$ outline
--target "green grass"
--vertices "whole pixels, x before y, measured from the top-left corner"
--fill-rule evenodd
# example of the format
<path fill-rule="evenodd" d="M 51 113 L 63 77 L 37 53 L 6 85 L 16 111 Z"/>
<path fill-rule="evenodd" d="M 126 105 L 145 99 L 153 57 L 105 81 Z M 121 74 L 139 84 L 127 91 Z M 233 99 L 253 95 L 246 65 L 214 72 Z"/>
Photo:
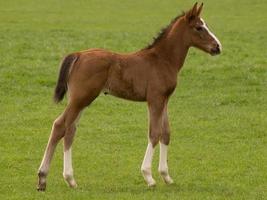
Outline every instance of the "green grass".
<path fill-rule="evenodd" d="M 55 1 L 49 0 L 45 1 L 35 0 L 8 1 L 0 0 L 0 150 L 0 199 L 190 199 L 267 199 L 267 42 L 267 3 L 263 0 L 229 0 L 219 1 L 205 0 L 204 18 L 223 44 L 223 54 L 215 58 L 192 48 L 179 78 L 179 84 L 171 99 L 169 107 L 172 135 L 169 151 L 169 171 L 176 183 L 169 187 L 162 183 L 157 172 L 158 152 L 157 148 L 153 165 L 154 176 L 158 184 L 154 189 L 147 188 L 140 173 L 140 167 L 147 144 L 147 111 L 145 103 L 136 103 L 102 95 L 84 112 L 79 125 L 73 148 L 73 157 L 75 174 L 79 187 L 74 190 L 68 188 L 62 179 L 62 143 L 58 147 L 49 174 L 47 191 L 39 194 L 35 189 L 37 179 L 36 175 L 50 131 L 53 120 L 61 113 L 66 103 L 66 99 L 61 105 L 54 105 L 51 100 L 61 58 L 68 53 L 94 47 L 105 48 L 120 52 L 130 52 L 144 47 L 159 30 L 184 9 L 190 8 L 195 1 L 155 0 L 137 1 L 125 0 Z"/>

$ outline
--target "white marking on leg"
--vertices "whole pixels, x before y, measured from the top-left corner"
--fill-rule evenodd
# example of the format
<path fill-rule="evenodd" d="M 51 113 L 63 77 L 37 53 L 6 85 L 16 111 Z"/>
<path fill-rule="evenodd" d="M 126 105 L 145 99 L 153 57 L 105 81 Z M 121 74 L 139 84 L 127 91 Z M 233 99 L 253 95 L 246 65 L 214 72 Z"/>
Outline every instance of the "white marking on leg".
<path fill-rule="evenodd" d="M 68 184 L 72 187 L 76 187 L 76 183 L 73 176 L 72 159 L 72 157 L 71 148 L 65 151 L 64 152 L 64 164 L 63 175 Z"/>
<path fill-rule="evenodd" d="M 156 183 L 152 176 L 151 167 L 154 153 L 154 149 L 152 144 L 150 143 L 148 143 L 148 144 L 144 158 L 141 168 L 141 171 L 146 182 L 147 182 L 148 186 L 154 186 Z"/>
<path fill-rule="evenodd" d="M 70 149 L 65 151 L 64 154 L 64 169 L 63 171 L 64 175 L 73 176 L 72 160 L 71 149 L 70 147 Z"/>
<path fill-rule="evenodd" d="M 159 167 L 159 171 L 166 171 L 168 170 L 167 161 L 167 145 L 160 143 L 160 154 Z"/>
<path fill-rule="evenodd" d="M 168 171 L 167 158 L 167 150 L 168 146 L 164 144 L 160 143 L 160 153 L 159 166 L 158 170 L 162 177 L 165 182 L 165 183 L 169 184 L 173 183 L 173 181 L 169 175 Z"/>

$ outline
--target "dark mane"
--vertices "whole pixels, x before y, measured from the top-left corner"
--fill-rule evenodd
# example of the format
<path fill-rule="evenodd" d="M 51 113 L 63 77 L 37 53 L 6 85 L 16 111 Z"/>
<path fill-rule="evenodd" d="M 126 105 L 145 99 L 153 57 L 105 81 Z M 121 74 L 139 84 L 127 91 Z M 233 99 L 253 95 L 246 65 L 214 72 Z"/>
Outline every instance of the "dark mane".
<path fill-rule="evenodd" d="M 171 28 L 176 21 L 180 18 L 184 16 L 185 14 L 183 11 L 182 14 L 178 15 L 178 16 L 171 20 L 170 24 L 163 28 L 161 30 L 157 35 L 158 36 L 154 37 L 152 43 L 151 43 L 147 46 L 143 49 L 150 49 L 156 45 L 160 40 L 161 42 L 161 39 L 165 37 L 166 33 L 168 33 Z"/>

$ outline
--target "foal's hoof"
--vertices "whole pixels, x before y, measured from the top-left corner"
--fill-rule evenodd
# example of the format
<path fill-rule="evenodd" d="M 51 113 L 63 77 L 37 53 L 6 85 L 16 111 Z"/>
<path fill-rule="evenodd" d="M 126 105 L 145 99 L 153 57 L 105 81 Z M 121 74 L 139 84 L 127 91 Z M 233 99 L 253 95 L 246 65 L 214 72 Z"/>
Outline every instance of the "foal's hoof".
<path fill-rule="evenodd" d="M 147 181 L 148 187 L 155 187 L 156 186 L 156 182 L 153 178 L 149 181 Z"/>
<path fill-rule="evenodd" d="M 68 182 L 69 187 L 73 188 L 77 188 L 78 185 L 77 184 L 75 181 L 76 180 L 72 180 L 74 181 Z"/>
<path fill-rule="evenodd" d="M 37 191 L 42 192 L 44 192 L 46 188 L 46 183 L 42 183 L 44 184 L 38 184 L 37 187 Z"/>
<path fill-rule="evenodd" d="M 156 185 L 156 181 L 154 180 L 152 176 L 151 171 L 150 169 L 141 169 L 142 174 L 149 188 L 150 187 L 154 187 Z"/>
<path fill-rule="evenodd" d="M 164 182 L 169 185 L 169 184 L 173 184 L 174 182 L 170 176 L 169 175 L 169 174 L 167 170 L 159 170 L 159 172 Z"/>
<path fill-rule="evenodd" d="M 175 183 L 174 182 L 172 178 L 168 175 L 162 175 L 162 178 L 164 182 L 168 185 Z"/>
<path fill-rule="evenodd" d="M 38 174 L 38 181 L 37 190 L 40 191 L 45 191 L 46 187 L 46 175 L 44 173 L 40 172 Z"/>
<path fill-rule="evenodd" d="M 72 177 L 74 176 L 68 176 L 64 175 L 66 176 L 63 175 L 66 183 L 67 183 L 69 187 L 73 188 L 77 188 L 77 184 L 74 178 Z"/>
<path fill-rule="evenodd" d="M 169 185 L 174 183 L 173 179 L 169 176 L 165 177 L 163 179 L 166 184 Z"/>

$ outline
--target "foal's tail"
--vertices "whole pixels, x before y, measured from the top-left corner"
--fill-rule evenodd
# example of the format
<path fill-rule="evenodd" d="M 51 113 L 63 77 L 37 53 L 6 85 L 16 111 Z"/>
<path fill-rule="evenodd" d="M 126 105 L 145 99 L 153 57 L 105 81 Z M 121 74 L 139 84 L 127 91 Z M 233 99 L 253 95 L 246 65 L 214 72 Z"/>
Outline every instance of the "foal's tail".
<path fill-rule="evenodd" d="M 78 59 L 78 55 L 76 54 L 71 54 L 67 56 L 63 59 L 63 60 L 61 64 L 59 75 L 57 82 L 57 84 L 54 91 L 54 102 L 57 103 L 58 103 L 63 99 L 66 92 L 68 88 L 67 87 L 67 83 L 70 72 L 73 65 Z"/>

